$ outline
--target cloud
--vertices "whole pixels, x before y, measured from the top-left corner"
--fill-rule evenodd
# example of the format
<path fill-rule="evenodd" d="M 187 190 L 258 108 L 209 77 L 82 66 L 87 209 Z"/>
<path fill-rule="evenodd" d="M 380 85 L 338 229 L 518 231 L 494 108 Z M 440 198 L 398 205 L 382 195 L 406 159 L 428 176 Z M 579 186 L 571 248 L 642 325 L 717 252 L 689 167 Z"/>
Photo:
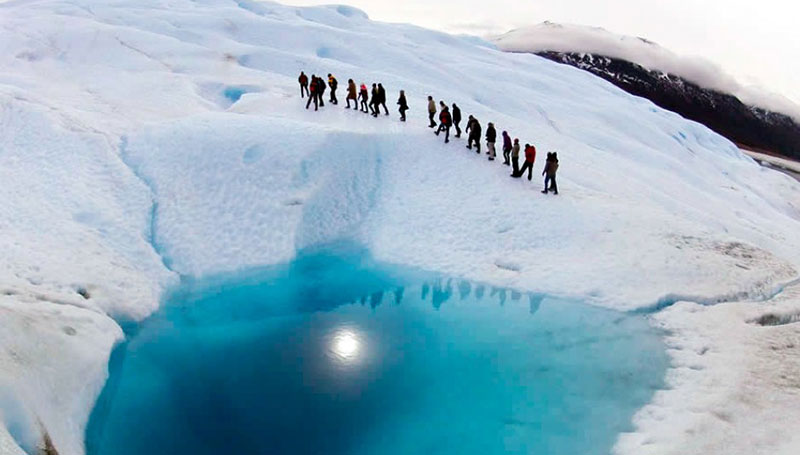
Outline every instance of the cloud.
<path fill-rule="evenodd" d="M 516 52 L 539 52 L 544 51 L 589 53 L 627 60 L 638 64 L 646 68 L 676 75 L 703 87 L 735 95 L 745 103 L 788 115 L 800 122 L 800 106 L 789 99 L 757 86 L 744 86 L 717 65 L 706 58 L 678 55 L 644 38 L 616 35 L 602 28 L 544 22 L 534 26 L 519 28 L 505 34 L 490 38 L 500 50 Z"/>
<path fill-rule="evenodd" d="M 498 34 L 508 29 L 508 25 L 492 21 L 483 21 L 479 22 L 461 22 L 449 24 L 443 28 L 448 32 L 455 33 L 465 33 L 482 36 Z"/>

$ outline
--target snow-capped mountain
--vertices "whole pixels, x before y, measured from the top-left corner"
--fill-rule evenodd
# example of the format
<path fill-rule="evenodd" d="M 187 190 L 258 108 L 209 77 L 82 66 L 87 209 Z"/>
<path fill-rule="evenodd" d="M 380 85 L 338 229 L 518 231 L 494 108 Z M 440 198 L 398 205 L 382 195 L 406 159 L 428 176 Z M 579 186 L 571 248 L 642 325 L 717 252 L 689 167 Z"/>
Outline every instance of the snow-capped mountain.
<path fill-rule="evenodd" d="M 653 312 L 652 323 L 667 331 L 672 365 L 663 390 L 636 417 L 629 433 L 618 435 L 616 454 L 712 454 L 798 453 L 791 425 L 800 419 L 796 385 L 796 352 L 775 343 L 796 336 L 791 326 L 765 328 L 750 321 L 788 321 L 800 308 L 800 296 L 781 291 L 797 277 L 800 264 L 800 183 L 759 165 L 723 136 L 581 71 L 532 55 L 502 52 L 482 39 L 444 34 L 410 25 L 373 22 L 361 11 L 345 6 L 299 8 L 252 0 L 11 0 L 0 7 L 0 455 L 19 455 L 38 444 L 62 455 L 83 455 L 86 421 L 107 377 L 111 351 L 124 337 L 122 323 L 143 320 L 158 309 L 165 291 L 180 280 L 291 262 L 301 250 L 345 239 L 361 246 L 380 261 L 519 290 L 571 298 L 620 311 Z M 460 104 L 462 111 L 539 148 L 533 183 L 509 178 L 509 168 L 466 149 L 462 138 L 446 145 L 427 128 L 426 96 Z M 407 124 L 392 115 L 375 119 L 338 105 L 307 111 L 296 80 L 300 72 L 338 76 L 341 101 L 346 80 L 384 83 L 392 103 L 403 89 L 411 107 Z M 560 152 L 559 197 L 540 194 L 544 154 Z"/>
<path fill-rule="evenodd" d="M 750 102 L 743 102 L 748 94 L 718 68 L 708 62 L 697 59 L 682 58 L 645 39 L 615 35 L 602 29 L 549 23 L 544 23 L 532 27 L 515 30 L 494 39 L 499 48 L 511 52 L 531 52 L 554 61 L 576 67 L 592 73 L 635 95 L 649 99 L 659 106 L 701 123 L 748 149 L 760 150 L 800 159 L 800 125 L 791 115 L 768 109 Z"/>

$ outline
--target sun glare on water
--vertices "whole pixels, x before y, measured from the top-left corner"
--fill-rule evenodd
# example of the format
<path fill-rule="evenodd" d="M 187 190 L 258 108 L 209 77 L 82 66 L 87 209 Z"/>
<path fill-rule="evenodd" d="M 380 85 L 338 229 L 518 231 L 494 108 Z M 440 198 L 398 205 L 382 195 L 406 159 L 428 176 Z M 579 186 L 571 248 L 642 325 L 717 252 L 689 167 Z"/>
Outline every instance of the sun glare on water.
<path fill-rule="evenodd" d="M 358 357 L 361 349 L 361 342 L 357 333 L 350 329 L 341 329 L 334 334 L 331 344 L 331 350 L 336 356 L 345 361 L 353 361 Z"/>

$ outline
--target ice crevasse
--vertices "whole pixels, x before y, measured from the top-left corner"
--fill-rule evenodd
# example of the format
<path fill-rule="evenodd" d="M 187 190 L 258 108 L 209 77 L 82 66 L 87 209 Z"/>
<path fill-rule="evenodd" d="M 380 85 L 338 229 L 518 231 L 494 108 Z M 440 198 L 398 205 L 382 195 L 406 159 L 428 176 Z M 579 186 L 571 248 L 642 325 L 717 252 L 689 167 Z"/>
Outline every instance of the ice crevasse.
<path fill-rule="evenodd" d="M 684 299 L 706 302 L 767 297 L 795 277 L 800 257 L 800 184 L 785 175 L 760 167 L 725 138 L 583 72 L 532 56 L 502 53 L 478 38 L 453 36 L 408 25 L 373 22 L 358 10 L 340 6 L 297 8 L 267 2 L 163 0 L 125 1 L 51 0 L 11 1 L 0 3 L 0 244 L 0 281 L 0 452 L 14 453 L 45 433 L 60 454 L 82 454 L 84 425 L 105 378 L 109 351 L 122 336 L 118 321 L 143 319 L 158 307 L 160 294 L 182 275 L 203 276 L 290 261 L 299 249 L 345 238 L 363 245 L 379 260 L 530 291 L 572 297 L 623 310 L 650 308 Z M 540 150 L 533 183 L 508 178 L 508 169 L 464 149 L 460 141 L 445 145 L 426 128 L 425 101 L 428 93 L 496 126 Z M 406 125 L 392 117 L 375 119 L 342 108 L 346 80 L 384 83 L 392 106 L 398 89 L 405 89 L 411 109 Z M 340 105 L 305 111 L 296 80 L 299 71 L 338 77 Z M 544 154 L 559 151 L 561 196 L 549 198 L 539 193 Z"/>

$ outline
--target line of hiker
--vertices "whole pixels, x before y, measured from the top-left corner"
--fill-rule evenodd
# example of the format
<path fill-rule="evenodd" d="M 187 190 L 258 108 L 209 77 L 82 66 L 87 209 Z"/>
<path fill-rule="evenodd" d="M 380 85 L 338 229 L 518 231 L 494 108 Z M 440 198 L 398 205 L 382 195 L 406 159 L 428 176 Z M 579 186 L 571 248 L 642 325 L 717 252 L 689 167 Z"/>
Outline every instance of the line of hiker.
<path fill-rule="evenodd" d="M 346 107 L 352 109 L 361 111 L 377 117 L 382 107 L 385 115 L 390 115 L 386 104 L 387 98 L 386 91 L 381 83 L 372 84 L 371 96 L 364 82 L 358 89 L 353 79 L 349 79 L 347 88 Z M 313 102 L 315 111 L 324 106 L 323 96 L 326 90 L 330 88 L 330 104 L 338 105 L 338 100 L 335 93 L 338 88 L 338 81 L 332 74 L 328 74 L 327 86 L 323 79 L 312 74 L 310 78 L 302 71 L 298 79 L 301 90 L 301 98 L 308 96 L 306 106 L 308 110 Z M 409 109 L 403 91 L 398 102 L 400 106 L 401 120 L 405 122 L 405 112 Z"/>
<path fill-rule="evenodd" d="M 310 80 L 302 71 L 298 79 L 301 90 L 301 98 L 308 94 L 308 100 L 306 106 L 307 110 L 313 101 L 315 110 L 324 106 L 323 96 L 327 88 L 324 80 L 312 74 Z M 339 104 L 335 94 L 338 84 L 334 77 L 329 74 L 329 80 L 328 85 L 331 89 L 329 102 L 333 104 Z"/>
<path fill-rule="evenodd" d="M 511 178 L 522 178 L 527 171 L 529 181 L 531 181 L 536 157 L 536 149 L 534 145 L 526 143 L 523 150 L 517 137 L 512 140 L 507 131 L 502 131 L 503 164 L 512 167 Z M 388 117 L 389 114 L 386 104 L 386 91 L 381 83 L 373 83 L 371 93 L 363 82 L 357 89 L 354 79 L 349 79 L 347 90 L 347 109 L 353 103 L 352 109 L 371 114 L 374 118 L 379 116 L 381 106 Z M 445 143 L 450 143 L 450 129 L 455 127 L 455 138 L 460 138 L 462 131 L 460 125 L 462 118 L 461 111 L 456 103 L 452 103 L 452 112 L 447 104 L 440 100 L 438 108 L 432 96 L 428 96 L 429 128 L 434 129 L 437 136 L 445 132 Z M 324 106 L 323 95 L 326 90 L 325 80 L 312 74 L 310 79 L 301 71 L 298 81 L 301 87 L 301 99 L 307 94 L 309 98 L 306 104 L 306 110 L 314 103 L 315 110 Z M 541 175 L 545 176 L 543 194 L 551 192 L 558 194 L 556 175 L 559 165 L 557 153 L 549 152 Z M 469 115 L 464 131 L 468 134 L 466 148 L 472 150 L 474 145 L 477 154 L 481 154 L 481 138 L 483 131 L 480 122 L 473 115 Z M 487 147 L 488 161 L 496 160 L 496 151 L 497 131 L 493 122 L 488 122 L 484 137 Z M 409 109 L 404 90 L 400 90 L 398 101 L 400 120 L 406 122 L 406 113 Z M 335 95 L 339 83 L 333 75 L 329 74 L 327 87 L 331 90 L 329 102 L 335 105 L 339 103 Z M 520 168 L 520 151 L 524 151 L 524 162 Z M 438 111 L 438 126 L 435 120 Z"/>
<path fill-rule="evenodd" d="M 456 131 L 455 138 L 461 138 L 461 132 L 460 123 L 462 119 L 461 111 L 456 103 L 452 103 L 452 112 L 445 102 L 440 100 L 438 109 L 432 96 L 428 96 L 429 128 L 436 128 L 435 133 L 438 137 L 443 131 L 445 135 L 445 143 L 450 143 L 450 131 L 453 126 Z M 527 170 L 529 182 L 532 180 L 533 168 L 536 156 L 536 148 L 531 144 L 525 144 L 524 153 L 525 160 L 520 168 L 519 161 L 521 149 L 518 137 L 512 141 L 507 131 L 502 131 L 504 164 L 512 167 L 511 177 L 521 178 Z M 558 194 L 556 175 L 559 166 L 557 153 L 552 152 L 547 154 L 547 159 L 542 173 L 545 177 L 545 187 L 542 193 L 546 194 L 551 191 L 555 194 Z M 466 126 L 464 130 L 468 135 L 466 148 L 472 150 L 474 145 L 477 154 L 481 154 L 481 145 L 482 127 L 479 121 L 473 115 L 469 115 Z M 496 158 L 496 151 L 497 131 L 493 123 L 489 122 L 484 136 L 487 147 L 488 160 L 493 162 Z M 434 119 L 438 110 L 439 116 L 438 128 Z"/>

